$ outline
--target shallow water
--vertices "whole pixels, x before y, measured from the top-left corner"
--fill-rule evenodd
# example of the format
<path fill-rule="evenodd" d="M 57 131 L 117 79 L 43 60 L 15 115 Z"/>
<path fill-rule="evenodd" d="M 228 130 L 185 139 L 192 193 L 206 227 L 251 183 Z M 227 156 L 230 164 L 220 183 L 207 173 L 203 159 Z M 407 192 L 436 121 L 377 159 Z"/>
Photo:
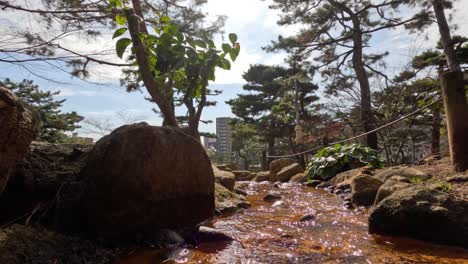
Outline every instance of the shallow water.
<path fill-rule="evenodd" d="M 283 184 L 278 188 L 274 188 L 272 183 L 250 183 L 247 190 L 252 207 L 246 210 L 234 214 L 216 218 L 208 224 L 214 227 L 224 230 L 235 238 L 234 242 L 224 243 L 201 244 L 196 248 L 181 249 L 172 253 L 172 257 L 163 263 L 468 263 L 468 251 L 458 248 L 433 245 L 409 239 L 393 238 L 371 235 L 367 234 L 367 222 L 368 212 L 364 209 L 349 210 L 344 208 L 342 200 L 335 196 L 324 191 L 295 184 Z M 156 250 L 141 250 L 121 259 L 114 264 L 150 264 L 159 263 L 161 252 Z M 263 196 L 269 193 L 273 193 L 282 195 L 282 200 L 273 203 L 262 201 Z M 300 217 L 308 212 L 314 215 L 315 219 L 305 222 L 299 222 Z"/>

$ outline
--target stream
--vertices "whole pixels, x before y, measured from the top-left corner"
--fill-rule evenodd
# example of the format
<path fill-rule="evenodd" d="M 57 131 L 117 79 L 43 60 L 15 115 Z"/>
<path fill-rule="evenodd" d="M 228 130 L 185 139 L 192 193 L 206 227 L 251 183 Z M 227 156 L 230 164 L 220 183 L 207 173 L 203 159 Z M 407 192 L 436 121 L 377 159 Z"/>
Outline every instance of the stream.
<path fill-rule="evenodd" d="M 236 213 L 215 218 L 208 225 L 225 231 L 234 238 L 235 242 L 229 242 L 202 244 L 194 248 L 177 249 L 165 263 L 468 263 L 468 251 L 460 248 L 440 246 L 403 238 L 394 238 L 372 235 L 367 232 L 367 225 L 368 210 L 361 208 L 350 210 L 344 208 L 342 199 L 325 191 L 296 184 L 282 184 L 276 189 L 272 183 L 250 183 L 246 190 L 252 207 Z M 159 251 L 147 249 L 137 251 L 118 260 L 115 264 L 158 264 Z M 267 194 L 278 194 L 282 196 L 281 200 L 274 202 L 265 202 L 262 198 Z M 305 214 L 312 214 L 314 219 L 302 222 L 298 220 Z"/>

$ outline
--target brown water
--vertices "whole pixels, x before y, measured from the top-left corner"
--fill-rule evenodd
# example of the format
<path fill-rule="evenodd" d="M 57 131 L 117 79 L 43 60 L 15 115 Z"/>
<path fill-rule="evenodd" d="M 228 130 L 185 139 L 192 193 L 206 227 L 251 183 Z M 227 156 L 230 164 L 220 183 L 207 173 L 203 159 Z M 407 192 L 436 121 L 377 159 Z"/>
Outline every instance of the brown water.
<path fill-rule="evenodd" d="M 209 225 L 226 231 L 235 238 L 235 242 L 225 243 L 202 244 L 195 248 L 181 249 L 172 253 L 172 257 L 163 263 L 468 263 L 468 251 L 458 248 L 446 247 L 428 244 L 408 239 L 401 239 L 369 235 L 367 231 L 367 222 L 368 212 L 363 209 L 348 210 L 343 207 L 341 199 L 324 191 L 295 184 L 284 184 L 275 189 L 272 184 L 261 184 L 251 183 L 247 190 L 252 208 L 227 216 L 220 217 L 213 220 Z M 115 264 L 154 264 L 160 262 L 160 251 L 154 250 L 141 250 L 119 260 Z M 261 199 L 268 193 L 274 193 L 282 195 L 282 200 L 274 203 L 265 202 Z M 314 214 L 316 219 L 306 222 L 299 222 L 300 217 L 308 212 Z"/>

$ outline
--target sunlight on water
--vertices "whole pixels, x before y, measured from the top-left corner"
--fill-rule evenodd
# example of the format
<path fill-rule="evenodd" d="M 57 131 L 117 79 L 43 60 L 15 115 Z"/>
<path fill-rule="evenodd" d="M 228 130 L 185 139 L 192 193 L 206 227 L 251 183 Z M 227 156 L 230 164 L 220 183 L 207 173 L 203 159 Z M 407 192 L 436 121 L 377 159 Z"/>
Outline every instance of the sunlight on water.
<path fill-rule="evenodd" d="M 369 235 L 367 231 L 367 220 L 368 212 L 364 209 L 348 210 L 343 207 L 340 199 L 324 191 L 293 184 L 282 184 L 278 190 L 271 184 L 263 184 L 251 183 L 247 190 L 249 194 L 248 199 L 252 204 L 251 208 L 235 214 L 214 219 L 209 225 L 226 231 L 236 240 L 231 243 L 220 243 L 202 244 L 196 248 L 182 249 L 172 253 L 170 258 L 163 263 L 468 263 L 468 251 L 461 249 L 427 244 L 409 239 L 393 238 Z M 121 259 L 114 264 L 152 264 L 161 262 L 161 253 L 156 250 L 141 250 Z M 283 198 L 279 201 L 273 203 L 263 202 L 262 197 L 269 193 L 280 194 Z M 298 221 L 305 214 L 312 214 L 316 217 L 309 221 L 303 222 Z"/>

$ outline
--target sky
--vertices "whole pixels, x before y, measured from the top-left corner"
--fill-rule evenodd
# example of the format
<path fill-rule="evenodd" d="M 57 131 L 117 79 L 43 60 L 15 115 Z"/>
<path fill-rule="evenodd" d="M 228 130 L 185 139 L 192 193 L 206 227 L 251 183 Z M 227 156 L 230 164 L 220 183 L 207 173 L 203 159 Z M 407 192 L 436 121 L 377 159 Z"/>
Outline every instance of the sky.
<path fill-rule="evenodd" d="M 92 65 L 94 73 L 87 81 L 78 80 L 55 68 L 47 67 L 34 67 L 54 81 L 42 79 L 32 74 L 23 68 L 9 64 L 0 63 L 0 78 L 9 78 L 15 81 L 19 81 L 23 79 L 33 79 L 43 90 L 60 91 L 59 99 L 67 99 L 63 107 L 63 111 L 76 111 L 84 117 L 99 120 L 110 120 L 116 128 L 123 123 L 116 113 L 124 112 L 138 120 L 143 120 L 153 125 L 161 125 L 161 119 L 151 110 L 154 106 L 144 98 L 148 96 L 145 91 L 128 93 L 119 84 L 120 69 L 113 67 Z M 276 23 L 279 17 L 279 12 L 268 8 L 269 0 L 238 0 L 234 1 L 220 0 L 209 0 L 203 10 L 209 14 L 209 19 L 213 19 L 217 15 L 224 15 L 228 17 L 225 28 L 226 33 L 234 33 L 238 35 L 241 46 L 241 53 L 230 71 L 218 70 L 216 82 L 210 84 L 210 88 L 223 91 L 222 95 L 210 99 L 218 101 L 218 106 L 205 109 L 202 120 L 213 120 L 217 117 L 233 116 L 225 101 L 235 98 L 237 94 L 242 93 L 243 80 L 241 75 L 253 64 L 282 64 L 285 57 L 283 53 L 275 54 L 263 52 L 262 48 L 281 35 L 290 35 L 297 31 L 298 27 L 290 28 L 279 27 Z M 433 27 L 421 36 L 410 35 L 402 29 L 391 30 L 376 34 L 371 43 L 372 48 L 367 51 L 389 51 L 390 55 L 386 60 L 389 66 L 388 71 L 398 71 L 409 61 L 409 57 L 416 51 L 421 51 L 427 48 L 433 47 L 437 40 L 437 29 Z M 113 45 L 110 33 L 106 33 L 98 41 L 91 42 L 75 37 L 67 39 L 62 45 L 85 51 L 91 51 L 97 49 L 108 49 L 111 60 L 118 61 L 113 52 Z M 19 25 L 37 30 L 41 30 L 35 21 L 30 19 L 26 20 L 20 15 L 16 16 L 0 11 L 0 32 L 8 30 L 10 24 Z M 468 10 L 468 0 L 459 0 L 456 4 L 456 11 L 453 22 L 459 26 L 456 33 L 468 36 L 468 22 L 465 17 Z M 200 130 L 204 132 L 215 132 L 215 123 L 206 125 L 201 123 Z M 78 131 L 82 136 L 100 137 L 84 128 Z M 218 38 L 215 42 L 221 45 L 222 39 Z"/>

